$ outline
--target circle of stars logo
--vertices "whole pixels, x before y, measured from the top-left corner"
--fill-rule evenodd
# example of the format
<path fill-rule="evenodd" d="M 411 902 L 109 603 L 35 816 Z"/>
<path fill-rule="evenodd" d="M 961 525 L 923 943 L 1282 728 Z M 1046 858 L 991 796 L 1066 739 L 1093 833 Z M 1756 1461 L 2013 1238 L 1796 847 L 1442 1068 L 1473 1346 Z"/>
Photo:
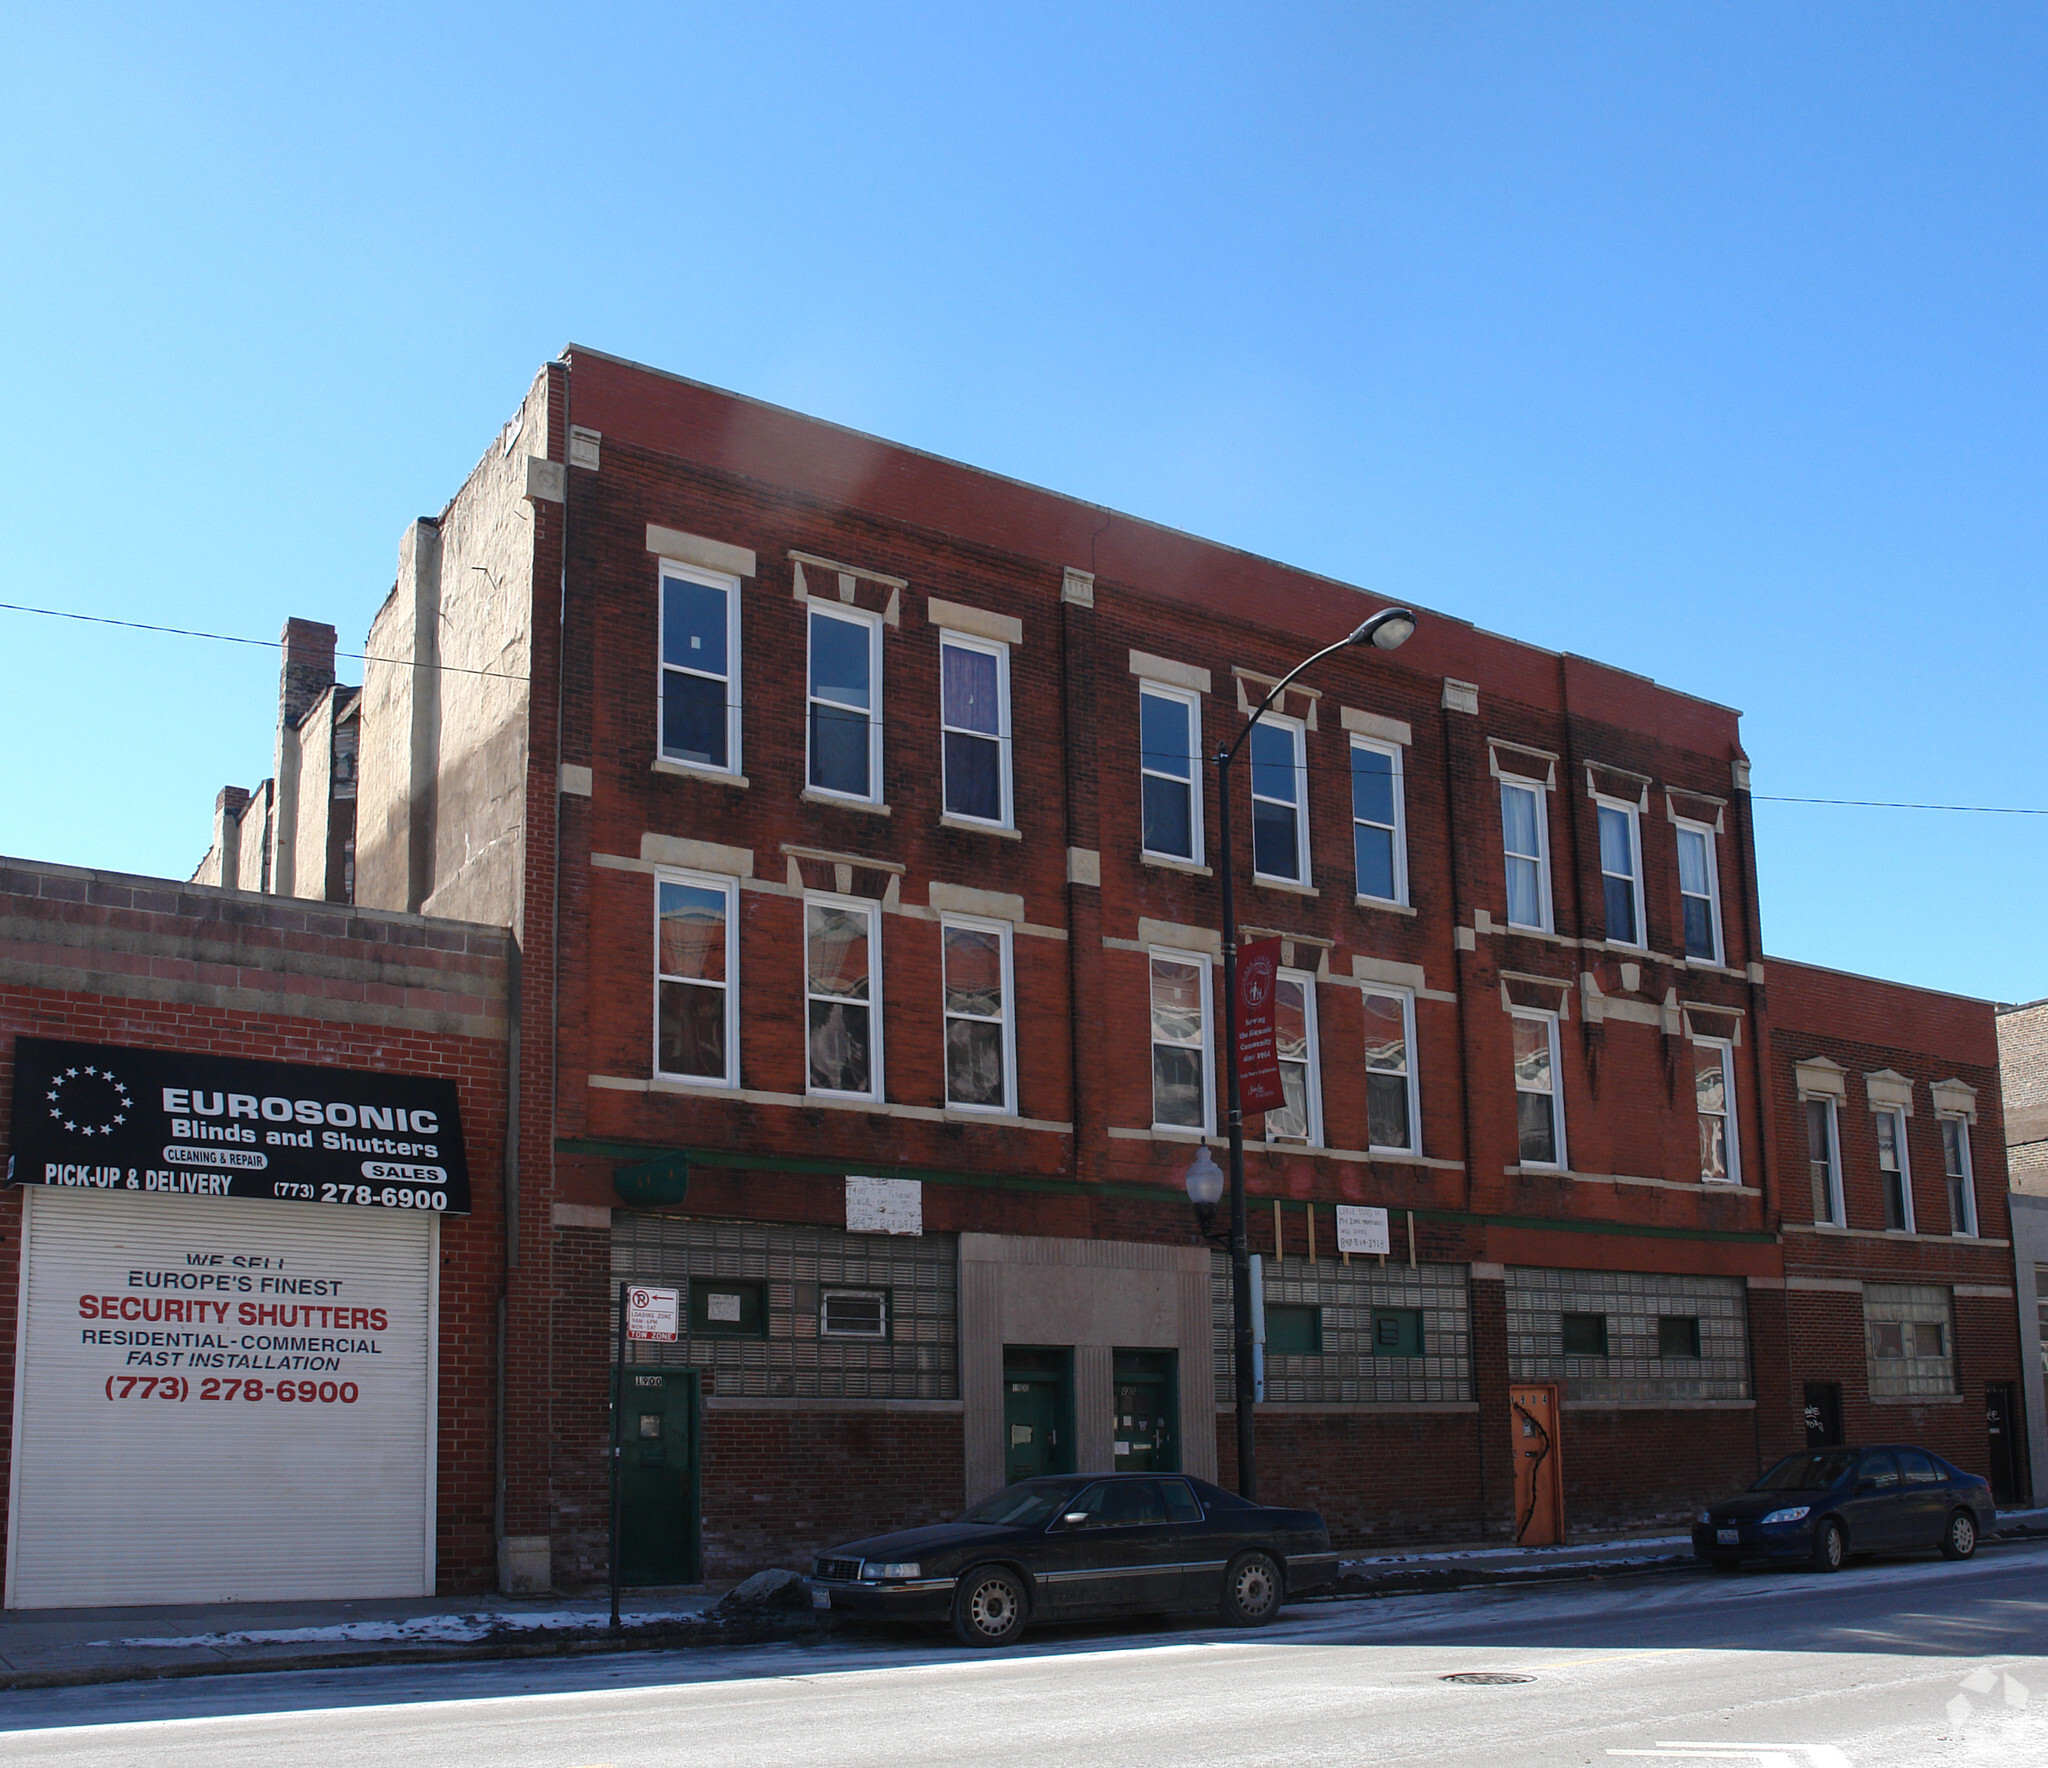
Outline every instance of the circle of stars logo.
<path fill-rule="evenodd" d="M 55 1077 L 47 1095 L 50 1117 L 61 1124 L 65 1131 L 88 1137 L 113 1137 L 133 1107 L 127 1088 L 110 1070 L 89 1066 L 68 1068 Z"/>

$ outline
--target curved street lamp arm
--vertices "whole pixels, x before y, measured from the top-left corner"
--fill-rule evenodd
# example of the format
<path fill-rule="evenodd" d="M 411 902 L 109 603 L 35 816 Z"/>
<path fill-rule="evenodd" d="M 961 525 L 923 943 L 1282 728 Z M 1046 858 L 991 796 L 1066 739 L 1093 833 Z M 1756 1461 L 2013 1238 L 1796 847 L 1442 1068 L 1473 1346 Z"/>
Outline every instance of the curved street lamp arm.
<path fill-rule="evenodd" d="M 1328 655 L 1353 645 L 1357 634 L 1350 634 L 1318 651 L 1302 661 L 1271 689 L 1253 712 L 1228 749 L 1217 757 L 1219 765 L 1228 766 L 1263 715 L 1297 678 Z"/>

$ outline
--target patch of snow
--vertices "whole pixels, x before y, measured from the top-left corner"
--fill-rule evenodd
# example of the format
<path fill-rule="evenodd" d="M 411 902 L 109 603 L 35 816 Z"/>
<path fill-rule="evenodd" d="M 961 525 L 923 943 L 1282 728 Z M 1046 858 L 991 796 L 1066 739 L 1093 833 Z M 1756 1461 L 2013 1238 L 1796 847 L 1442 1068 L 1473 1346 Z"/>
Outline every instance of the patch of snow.
<path fill-rule="evenodd" d="M 463 1643 L 479 1641 L 495 1633 L 582 1630 L 605 1626 L 609 1615 L 593 1609 L 433 1615 L 394 1620 L 340 1623 L 332 1625 L 128 1638 L 86 1642 L 90 1648 L 196 1649 L 238 1646 L 357 1643 L 384 1644 L 421 1643 Z M 640 1612 L 622 1616 L 622 1626 L 629 1629 L 701 1618 L 700 1610 Z"/>

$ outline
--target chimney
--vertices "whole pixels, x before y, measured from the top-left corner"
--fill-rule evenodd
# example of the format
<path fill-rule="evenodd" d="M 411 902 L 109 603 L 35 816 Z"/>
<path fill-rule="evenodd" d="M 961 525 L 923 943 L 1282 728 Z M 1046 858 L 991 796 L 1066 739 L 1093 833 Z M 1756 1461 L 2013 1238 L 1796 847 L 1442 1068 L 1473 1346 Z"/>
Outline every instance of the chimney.
<path fill-rule="evenodd" d="M 335 683 L 336 629 L 331 625 L 294 617 L 287 620 L 281 634 L 282 664 L 279 713 L 286 728 L 294 729 L 324 691 Z"/>

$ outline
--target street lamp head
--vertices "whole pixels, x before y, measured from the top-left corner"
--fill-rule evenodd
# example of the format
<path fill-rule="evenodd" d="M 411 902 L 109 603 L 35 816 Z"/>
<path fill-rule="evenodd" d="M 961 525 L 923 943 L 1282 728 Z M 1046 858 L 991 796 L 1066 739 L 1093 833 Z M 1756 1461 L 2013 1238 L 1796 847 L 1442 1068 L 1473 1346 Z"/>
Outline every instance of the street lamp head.
<path fill-rule="evenodd" d="M 1347 641 L 1352 646 L 1369 645 L 1378 649 L 1390 651 L 1398 648 L 1410 638 L 1416 629 L 1417 618 L 1413 611 L 1399 606 L 1382 610 L 1360 624 Z"/>
<path fill-rule="evenodd" d="M 1206 1146 L 1199 1146 L 1184 1178 L 1189 1201 L 1199 1210 L 1214 1210 L 1223 1195 L 1225 1184 L 1225 1175 Z"/>

